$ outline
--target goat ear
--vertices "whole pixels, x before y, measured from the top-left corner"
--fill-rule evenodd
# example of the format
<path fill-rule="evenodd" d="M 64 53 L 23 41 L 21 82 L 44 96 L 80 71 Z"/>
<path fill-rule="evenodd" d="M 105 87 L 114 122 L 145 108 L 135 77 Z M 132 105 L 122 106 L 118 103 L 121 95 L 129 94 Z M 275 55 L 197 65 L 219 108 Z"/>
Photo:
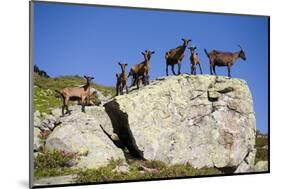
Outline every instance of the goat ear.
<path fill-rule="evenodd" d="M 155 54 L 155 51 L 152 51 L 151 54 Z"/>
<path fill-rule="evenodd" d="M 140 53 L 144 56 L 145 56 L 145 53 L 144 52 Z"/>
<path fill-rule="evenodd" d="M 96 79 L 94 78 L 96 77 L 91 77 L 92 80 Z"/>
<path fill-rule="evenodd" d="M 185 39 L 183 38 L 180 40 L 185 41 Z"/>
<path fill-rule="evenodd" d="M 128 64 L 125 64 L 126 67 Z"/>
<path fill-rule="evenodd" d="M 83 75 L 84 78 L 87 79 L 87 76 Z"/>
<path fill-rule="evenodd" d="M 196 47 L 195 45 L 194 49 L 198 48 Z"/>
<path fill-rule="evenodd" d="M 119 63 L 118 61 L 118 65 L 121 65 L 120 61 Z"/>

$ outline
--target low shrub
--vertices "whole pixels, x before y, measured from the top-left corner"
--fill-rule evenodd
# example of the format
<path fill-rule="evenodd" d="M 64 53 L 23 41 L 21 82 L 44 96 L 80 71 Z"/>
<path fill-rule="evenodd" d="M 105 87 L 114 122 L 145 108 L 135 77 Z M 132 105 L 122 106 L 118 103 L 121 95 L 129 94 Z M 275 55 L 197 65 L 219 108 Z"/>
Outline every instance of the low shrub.
<path fill-rule="evenodd" d="M 40 152 L 34 159 L 34 174 L 35 178 L 45 177 L 50 176 L 65 175 L 70 174 L 74 171 L 70 168 L 70 163 L 75 157 L 76 159 L 76 154 L 74 153 L 70 153 L 62 151 L 56 151 L 58 150 L 51 151 L 43 150 L 43 152 Z"/>

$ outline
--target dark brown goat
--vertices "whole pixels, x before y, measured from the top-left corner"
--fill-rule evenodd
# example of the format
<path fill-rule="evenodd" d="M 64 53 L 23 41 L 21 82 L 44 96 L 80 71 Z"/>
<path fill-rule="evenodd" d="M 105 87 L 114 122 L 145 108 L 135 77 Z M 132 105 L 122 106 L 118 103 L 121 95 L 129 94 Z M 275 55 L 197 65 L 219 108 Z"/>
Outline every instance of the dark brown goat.
<path fill-rule="evenodd" d="M 85 112 L 86 99 L 89 98 L 90 94 L 90 83 L 93 78 L 94 80 L 94 77 L 84 76 L 84 77 L 86 80 L 86 84 L 81 87 L 65 88 L 61 91 L 55 90 L 57 92 L 61 95 L 63 101 L 62 110 L 62 116 L 64 116 L 64 109 L 66 109 L 66 113 L 69 113 L 70 115 L 70 112 L 68 108 L 68 103 L 70 99 L 76 99 L 80 101 L 82 105 L 82 112 Z"/>
<path fill-rule="evenodd" d="M 201 75 L 202 73 L 202 71 L 200 63 L 198 54 L 195 52 L 196 47 L 189 47 L 189 49 L 191 53 L 190 59 L 191 69 L 191 74 L 197 75 L 196 74 L 196 67 L 198 64 L 200 71 Z"/>
<path fill-rule="evenodd" d="M 149 84 L 149 75 L 151 63 L 150 64 L 151 55 L 155 53 L 154 51 L 146 50 L 144 51 L 146 52 L 142 52 L 142 54 L 144 57 L 144 61 L 138 64 L 133 65 L 129 73 L 128 77 L 132 76 L 133 77 L 133 81 L 132 85 L 133 87 L 136 83 L 137 84 L 137 88 L 139 88 L 139 86 L 142 79 L 143 84 L 145 85 Z"/>
<path fill-rule="evenodd" d="M 126 88 L 126 92 L 128 95 L 128 81 L 126 73 L 126 69 L 125 71 L 127 64 L 122 64 L 119 62 L 118 64 L 120 65 L 122 73 L 121 71 L 121 74 L 116 74 L 117 81 L 116 86 L 116 96 L 118 96 L 120 92 L 121 95 L 123 95 L 123 90 L 125 86 Z"/>
<path fill-rule="evenodd" d="M 177 47 L 178 48 L 170 49 L 170 50 L 166 52 L 165 56 L 166 62 L 166 74 L 168 77 L 168 66 L 170 65 L 172 67 L 172 71 L 174 75 L 176 75 L 174 69 L 174 65 L 177 64 L 178 66 L 178 75 L 182 73 L 180 72 L 181 68 L 181 64 L 184 57 L 184 53 L 186 48 L 191 40 L 188 40 L 183 38 L 183 44 Z"/>
<path fill-rule="evenodd" d="M 244 51 L 240 45 L 239 44 L 240 50 L 240 51 L 234 53 L 230 52 L 223 52 L 215 50 L 212 51 L 208 53 L 206 49 L 204 49 L 205 52 L 209 59 L 210 67 L 210 72 L 212 76 L 214 71 L 215 75 L 217 75 L 216 73 L 215 66 L 220 66 L 218 67 L 226 66 L 228 69 L 228 77 L 231 77 L 231 68 L 236 60 L 239 58 L 243 59 L 241 60 L 246 60 L 246 56 Z"/>

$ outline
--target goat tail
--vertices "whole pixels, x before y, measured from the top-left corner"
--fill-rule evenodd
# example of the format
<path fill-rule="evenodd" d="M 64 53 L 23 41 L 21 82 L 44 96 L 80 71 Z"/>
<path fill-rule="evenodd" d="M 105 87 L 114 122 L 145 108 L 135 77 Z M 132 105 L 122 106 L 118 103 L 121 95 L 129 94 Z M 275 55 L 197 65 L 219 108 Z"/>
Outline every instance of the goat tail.
<path fill-rule="evenodd" d="M 205 52 L 208 58 L 210 58 L 208 53 L 206 49 L 204 47 L 204 52 Z"/>
<path fill-rule="evenodd" d="M 59 95 L 63 97 L 63 96 L 62 92 L 56 89 L 54 91 L 58 93 Z"/>
<path fill-rule="evenodd" d="M 128 78 L 132 75 L 131 72 L 132 71 L 130 71 L 127 77 Z"/>

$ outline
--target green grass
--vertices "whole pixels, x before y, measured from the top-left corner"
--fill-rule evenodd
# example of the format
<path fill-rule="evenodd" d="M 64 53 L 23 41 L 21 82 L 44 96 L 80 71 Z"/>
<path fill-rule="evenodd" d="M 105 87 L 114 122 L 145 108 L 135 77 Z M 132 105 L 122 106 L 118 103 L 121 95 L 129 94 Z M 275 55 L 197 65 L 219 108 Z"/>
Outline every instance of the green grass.
<path fill-rule="evenodd" d="M 44 177 L 57 176 L 73 174 L 77 173 L 81 170 L 77 169 L 71 169 L 69 165 L 70 161 L 74 159 L 77 155 L 72 153 L 67 153 L 60 151 L 54 150 L 56 151 L 50 151 L 44 150 L 36 156 L 34 160 L 34 175 L 36 179 L 38 179 Z"/>
<path fill-rule="evenodd" d="M 36 86 L 34 88 L 34 108 L 36 112 L 37 110 L 40 112 L 50 113 L 50 112 L 52 108 L 61 106 L 62 102 L 62 101 L 60 98 L 56 97 L 56 95 L 54 91 L 49 89 L 43 89 Z"/>
<path fill-rule="evenodd" d="M 263 147 L 268 146 L 268 136 L 264 134 L 259 134 L 258 132 L 256 139 L 256 144 L 255 146 L 257 150 L 255 159 L 255 163 L 257 163 L 259 161 L 268 161 L 268 149 L 267 149 Z"/>
<path fill-rule="evenodd" d="M 51 109 L 58 107 L 60 107 L 62 103 L 62 101 L 60 97 L 55 91 L 56 90 L 60 90 L 66 87 L 75 87 L 80 86 L 85 84 L 85 79 L 81 77 L 77 76 L 64 76 L 56 78 L 47 78 L 39 76 L 37 73 L 34 73 L 34 107 L 35 111 L 37 110 L 41 112 L 50 113 Z M 109 87 L 100 85 L 93 83 L 92 82 L 91 87 L 93 87 L 99 91 L 105 96 L 112 96 L 115 94 L 115 90 L 113 87 Z M 91 100 L 95 102 L 98 102 L 97 97 L 92 95 Z"/>
<path fill-rule="evenodd" d="M 77 174 L 76 183 L 95 182 L 100 182 L 117 181 L 132 180 L 155 179 L 174 177 L 181 177 L 209 175 L 224 174 L 216 168 L 208 168 L 196 169 L 188 164 L 184 165 L 178 165 L 168 166 L 164 163 L 160 161 L 136 161 L 133 163 L 129 164 L 129 170 L 127 173 L 117 172 L 111 171 L 116 167 L 117 163 L 113 161 L 108 166 L 102 167 L 98 169 L 89 169 L 81 171 Z M 144 166 L 150 169 L 157 170 L 152 172 L 140 172 L 140 165 Z"/>
<path fill-rule="evenodd" d="M 256 156 L 255 160 L 255 164 L 256 163 L 260 161 L 268 161 L 268 149 L 257 148 Z"/>

